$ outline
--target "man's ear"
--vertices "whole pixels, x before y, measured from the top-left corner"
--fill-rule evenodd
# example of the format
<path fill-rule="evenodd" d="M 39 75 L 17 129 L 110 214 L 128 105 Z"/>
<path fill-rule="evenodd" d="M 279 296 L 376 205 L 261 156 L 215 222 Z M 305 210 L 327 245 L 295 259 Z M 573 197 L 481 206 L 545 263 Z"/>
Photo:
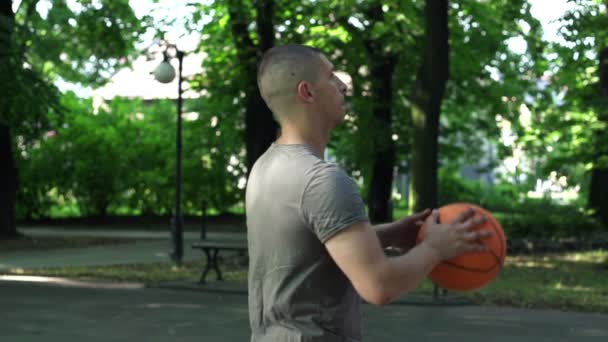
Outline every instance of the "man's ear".
<path fill-rule="evenodd" d="M 313 96 L 313 92 L 311 88 L 311 84 L 305 81 L 301 81 L 298 85 L 297 88 L 297 92 L 298 96 L 303 102 L 310 103 L 314 101 Z"/>

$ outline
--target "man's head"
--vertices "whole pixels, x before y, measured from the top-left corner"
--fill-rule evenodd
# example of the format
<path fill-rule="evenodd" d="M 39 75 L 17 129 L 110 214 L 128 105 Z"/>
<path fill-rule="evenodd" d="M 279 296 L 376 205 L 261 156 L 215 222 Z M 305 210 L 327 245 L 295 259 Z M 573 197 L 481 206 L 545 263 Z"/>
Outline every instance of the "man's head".
<path fill-rule="evenodd" d="M 257 80 L 259 89 L 262 97 L 274 114 L 277 121 L 281 122 L 298 112 L 312 112 L 323 115 L 334 124 L 341 122 L 344 114 L 344 97 L 346 90 L 346 85 L 339 80 L 334 73 L 333 66 L 322 52 L 316 49 L 307 46 L 297 45 L 285 45 L 272 48 L 266 52 L 259 66 Z"/>

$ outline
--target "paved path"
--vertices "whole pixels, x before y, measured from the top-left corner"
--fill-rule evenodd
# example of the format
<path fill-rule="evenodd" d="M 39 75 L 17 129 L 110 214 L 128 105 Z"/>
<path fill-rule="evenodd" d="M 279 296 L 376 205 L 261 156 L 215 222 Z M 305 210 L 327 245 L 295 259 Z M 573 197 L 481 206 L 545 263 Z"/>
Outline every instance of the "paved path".
<path fill-rule="evenodd" d="M 178 341 L 182 342 L 199 341 L 220 342 L 247 341 L 249 336 L 247 316 L 247 299 L 245 295 L 159 289 L 104 289 L 81 287 L 47 285 L 23 282 L 0 281 L 0 305 L 2 312 L 0 323 L 2 341 L 21 342 L 43 341 L 47 342 L 70 341 L 97 342 L 120 341 Z M 396 341 L 528 342 L 608 341 L 608 315 L 562 313 L 555 311 L 539 311 L 477 306 L 455 306 L 391 305 L 383 307 L 364 305 L 365 341 L 391 342 Z"/>

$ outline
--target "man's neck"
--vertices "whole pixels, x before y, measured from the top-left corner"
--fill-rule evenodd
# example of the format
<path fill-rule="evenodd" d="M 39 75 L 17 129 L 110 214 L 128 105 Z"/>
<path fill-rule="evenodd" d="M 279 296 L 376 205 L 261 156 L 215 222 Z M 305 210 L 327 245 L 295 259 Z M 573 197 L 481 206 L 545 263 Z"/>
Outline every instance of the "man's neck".
<path fill-rule="evenodd" d="M 276 141 L 277 144 L 302 144 L 310 146 L 319 158 L 323 159 L 326 146 L 329 140 L 329 133 L 320 132 L 316 133 L 309 132 L 309 133 L 291 129 L 288 127 L 282 127 L 281 131 L 281 135 Z"/>

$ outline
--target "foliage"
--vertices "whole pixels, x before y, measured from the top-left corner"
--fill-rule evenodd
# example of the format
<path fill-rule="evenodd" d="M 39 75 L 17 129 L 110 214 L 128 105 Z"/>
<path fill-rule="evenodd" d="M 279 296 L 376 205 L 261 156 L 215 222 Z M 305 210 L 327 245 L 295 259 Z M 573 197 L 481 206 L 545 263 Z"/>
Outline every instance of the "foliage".
<path fill-rule="evenodd" d="M 598 82 L 599 68 L 598 52 L 603 48 L 608 47 L 608 36 L 604 28 L 608 25 L 608 16 L 605 5 L 601 1 L 591 0 L 570 1 L 570 10 L 560 19 L 559 40 L 549 44 L 542 52 L 546 59 L 546 72 L 541 81 L 541 87 L 545 88 L 545 93 L 548 97 L 545 101 L 529 103 L 532 118 L 528 121 L 512 120 L 512 126 L 517 136 L 517 142 L 533 160 L 535 177 L 545 177 L 554 172 L 567 177 L 570 184 L 581 184 L 582 196 L 588 193 L 590 171 L 594 166 L 605 167 L 604 162 L 608 160 L 606 146 L 607 120 L 605 116 L 607 106 L 606 97 L 601 94 Z"/>
<path fill-rule="evenodd" d="M 64 124 L 51 132 L 30 149 L 23 150 L 19 165 L 26 180 L 19 193 L 20 198 L 19 205 L 21 216 L 36 218 L 48 216 L 53 205 L 78 204 L 80 215 L 104 215 L 110 213 L 166 214 L 172 212 L 174 203 L 175 160 L 175 104 L 170 101 L 161 101 L 150 104 L 137 100 L 115 99 L 98 109 L 98 113 L 94 115 L 91 101 L 79 99 L 69 93 L 63 97 L 63 105 L 70 110 L 66 114 Z M 225 210 L 240 200 L 239 178 L 245 172 L 232 164 L 239 147 L 238 138 L 223 135 L 214 125 L 215 120 L 202 114 L 198 120 L 184 122 L 183 181 L 183 200 L 185 213 L 199 212 L 205 199 L 213 209 Z M 119 210 L 125 207 L 129 208 L 126 213 Z M 226 168 L 231 168 L 232 172 L 227 175 Z M 185 103 L 188 111 L 191 104 Z"/>
<path fill-rule="evenodd" d="M 103 83 L 120 67 L 127 65 L 134 51 L 133 46 L 146 29 L 147 17 L 136 18 L 127 0 L 112 1 L 106 0 L 96 2 L 81 1 L 69 6 L 65 1 L 54 0 L 49 2 L 48 12 L 44 16 L 37 10 L 38 0 L 23 0 L 18 8 L 12 22 L 6 22 L 6 18 L 2 17 L 3 24 L 11 25 L 11 36 L 3 38 L 10 49 L 7 53 L 9 63 L 2 63 L 0 70 L 1 81 L 4 96 L 0 102 L 0 122 L 7 122 L 15 131 L 15 136 L 21 136 L 24 142 L 31 142 L 49 129 L 49 125 L 62 110 L 58 92 L 53 82 L 59 79 L 91 85 L 98 85 Z"/>
<path fill-rule="evenodd" d="M 330 152 L 354 175 L 360 175 L 364 182 L 363 194 L 366 199 L 372 178 L 373 164 L 382 141 L 393 139 L 397 153 L 397 166 L 403 171 L 407 171 L 411 152 L 411 137 L 410 96 L 415 74 L 423 57 L 412 51 L 422 51 L 423 21 L 423 1 L 328 1 L 321 4 L 311 1 L 295 3 L 287 1 L 274 1 L 276 12 L 274 25 L 278 44 L 290 42 L 310 44 L 326 52 L 338 70 L 346 72 L 352 78 L 352 93 L 348 115 L 344 124 L 336 130 L 329 146 Z M 511 117 L 518 114 L 508 110 L 522 103 L 526 94 L 536 94 L 533 86 L 544 69 L 542 63 L 536 63 L 542 48 L 540 22 L 531 16 L 529 3 L 523 0 L 513 1 L 496 0 L 481 4 L 475 1 L 451 1 L 450 16 L 451 76 L 441 122 L 441 159 L 476 163 L 486 152 L 484 146 L 498 142 L 498 129 L 495 123 L 496 112 Z M 191 21 L 198 22 L 204 21 L 200 50 L 210 56 L 203 61 L 204 72 L 191 83 L 196 89 L 205 90 L 206 106 L 215 110 L 221 123 L 231 125 L 224 129 L 235 129 L 243 134 L 245 98 L 243 94 L 244 85 L 240 84 L 243 64 L 239 60 L 235 43 L 230 34 L 230 2 L 213 2 L 199 5 Z M 378 105 L 370 90 L 374 81 L 393 76 L 394 92 L 392 99 L 392 127 L 386 129 L 375 115 Z M 394 56 L 398 61 L 394 76 L 371 73 L 373 61 Z M 522 55 L 509 50 L 508 41 L 519 36 L 527 42 L 528 48 Z M 240 10 L 255 19 L 255 1 L 243 1 Z M 248 28 L 250 40 L 259 41 L 253 20 Z M 495 164 L 483 165 L 490 170 Z"/>
<path fill-rule="evenodd" d="M 22 43 L 19 39 L 20 27 L 13 14 L 10 4 L 3 4 L 3 10 L 9 9 L 8 13 L 3 12 L 0 16 L 0 88 L 2 95 L 0 99 L 0 125 L 5 125 L 13 129 L 16 134 L 22 136 L 22 144 L 30 141 L 48 127 L 48 116 L 53 116 L 58 110 L 59 95 L 56 87 L 48 82 L 38 69 L 24 63 L 24 55 L 21 47 Z M 23 111 L 24 115 L 19 111 Z"/>
<path fill-rule="evenodd" d="M 133 48 L 147 28 L 149 17 L 137 18 L 127 0 L 79 1 L 73 4 L 55 0 L 51 1 L 46 16 L 34 9 L 38 2 L 25 0 L 16 13 L 16 19 L 19 24 L 18 39 L 25 48 L 24 52 L 32 65 L 44 66 L 44 73 L 53 79 L 60 77 L 67 81 L 93 85 L 102 84 L 121 67 L 126 65 L 135 52 Z"/>
<path fill-rule="evenodd" d="M 485 141 L 498 142 L 498 130 L 495 124 L 495 113 L 507 113 L 509 108 L 522 102 L 526 92 L 533 93 L 531 87 L 542 72 L 542 64 L 536 64 L 538 51 L 542 49 L 540 23 L 529 13 L 530 5 L 525 1 L 492 1 L 481 3 L 463 0 L 450 2 L 450 76 L 440 124 L 440 157 L 442 161 L 459 159 L 463 162 L 477 162 L 485 152 L 482 148 Z M 423 1 L 382 1 L 382 18 L 371 18 L 368 11 L 375 2 L 348 1 L 332 1 L 321 7 L 316 3 L 310 24 L 305 24 L 302 31 L 304 42 L 327 51 L 337 69 L 346 72 L 352 79 L 351 104 L 347 121 L 335 133 L 330 147 L 347 169 L 354 173 L 361 174 L 367 185 L 372 172 L 370 164 L 376 150 L 374 146 L 375 136 L 380 134 L 372 112 L 374 107 L 369 89 L 372 79 L 387 76 L 370 74 L 370 60 L 376 55 L 389 51 L 399 57 L 393 81 L 395 85 L 392 107 L 393 117 L 391 131 L 381 130 L 382 134 L 396 136 L 397 166 L 406 172 L 411 153 L 411 135 L 410 97 L 416 71 L 422 57 L 416 52 L 422 50 L 423 20 Z M 508 41 L 521 36 L 528 44 L 528 49 L 522 56 L 509 50 Z M 372 50 L 364 44 L 367 37 L 373 41 Z"/>
<path fill-rule="evenodd" d="M 567 176 L 570 184 L 580 184 L 585 192 L 590 167 L 603 159 L 594 157 L 607 145 L 602 143 L 606 126 L 600 115 L 605 103 L 594 94 L 597 83 L 597 50 L 606 44 L 606 12 L 598 0 L 578 0 L 562 21 L 564 42 L 549 45 L 541 39 L 541 25 L 530 13 L 530 1 L 490 1 L 454 0 L 450 2 L 450 76 L 440 124 L 440 203 L 465 200 L 476 202 L 505 213 L 505 219 L 516 235 L 572 234 L 589 229 L 585 212 L 525 197 L 537 177 L 543 177 L 554 171 Z M 9 109 L 11 126 L 17 130 L 20 173 L 20 216 L 45 217 L 58 205 L 77 206 L 80 214 L 126 213 L 167 214 L 174 208 L 174 103 L 160 101 L 150 105 L 118 99 L 96 115 L 91 115 L 91 103 L 68 95 L 61 97 L 48 81 L 62 79 L 85 84 L 100 84 L 119 67 L 128 65 L 134 43 L 149 26 L 149 18 L 135 18 L 126 1 L 81 2 L 80 10 L 54 0 L 46 18 L 34 10 L 36 1 L 23 1 L 16 15 L 13 66 L 0 73 L 19 80 L 0 99 L 1 106 Z M 275 1 L 276 44 L 291 42 L 310 44 L 327 52 L 338 70 L 346 72 L 352 79 L 349 116 L 332 138 L 330 150 L 352 174 L 364 181 L 363 195 L 368 192 L 377 135 L 394 135 L 399 171 L 407 172 L 411 151 L 410 93 L 423 48 L 423 1 Z M 245 174 L 243 70 L 230 31 L 229 2 L 214 1 L 197 4 L 187 26 L 194 30 L 202 26 L 199 50 L 205 53 L 203 72 L 190 80 L 190 87 L 201 92 L 201 99 L 187 104 L 187 112 L 197 112 L 198 119 L 184 122 L 184 211 L 196 213 L 204 200 L 220 211 L 242 201 L 242 178 Z M 373 55 L 396 54 L 398 61 L 393 78 L 392 128 L 379 130 L 369 89 L 373 80 L 387 76 L 369 73 Z M 490 171 L 520 146 L 531 160 L 529 169 L 512 177 L 519 181 L 490 187 L 462 180 L 453 175 L 453 166 L 467 163 Z M 501 140 L 496 114 L 510 123 L 517 143 L 506 146 Z M 524 53 L 513 52 L 508 43 L 513 39 L 523 39 L 527 44 Z M 242 12 L 255 19 L 256 1 L 242 1 Z M 494 160 L 483 159 L 489 145 L 499 148 Z M 520 115 L 523 103 L 531 111 L 527 125 Z M 259 42 L 253 20 L 248 30 L 252 42 Z M 381 17 L 370 16 L 369 8 L 381 4 Z M 546 216 L 550 222 L 548 229 L 537 221 Z M 135 113 L 143 113 L 143 119 L 136 119 Z"/>
<path fill-rule="evenodd" d="M 191 87 L 202 92 L 205 104 L 201 108 L 215 117 L 223 138 L 232 139 L 232 137 L 242 140 L 245 151 L 232 151 L 236 159 L 233 166 L 239 169 L 245 168 L 248 161 L 256 156 L 246 156 L 246 153 L 256 154 L 259 147 L 269 140 L 274 139 L 274 133 L 269 139 L 268 135 L 274 130 L 270 116 L 258 93 L 255 74 L 256 61 L 250 59 L 259 57 L 263 46 L 257 25 L 265 25 L 270 18 L 260 18 L 260 15 L 272 16 L 275 21 L 269 24 L 274 24 L 277 43 L 302 42 L 300 28 L 308 24 L 307 17 L 303 12 L 311 8 L 289 1 L 267 1 L 262 5 L 277 8 L 274 12 L 260 14 L 260 2 L 250 1 L 226 1 L 199 4 L 195 5 L 197 9 L 190 20 L 193 26 L 200 22 L 205 22 L 201 31 L 200 52 L 205 53 L 208 57 L 203 60 L 203 72 L 192 79 L 190 83 Z"/>

